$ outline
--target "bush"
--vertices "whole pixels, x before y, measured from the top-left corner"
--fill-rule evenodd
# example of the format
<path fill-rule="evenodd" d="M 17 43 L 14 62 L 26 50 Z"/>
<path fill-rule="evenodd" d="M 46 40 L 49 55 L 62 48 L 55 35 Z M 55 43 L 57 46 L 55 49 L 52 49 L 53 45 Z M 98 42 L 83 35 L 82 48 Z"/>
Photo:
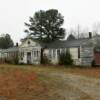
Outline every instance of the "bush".
<path fill-rule="evenodd" d="M 19 58 L 17 54 L 16 57 L 14 59 L 14 64 L 19 64 Z"/>
<path fill-rule="evenodd" d="M 72 57 L 69 51 L 66 51 L 66 53 L 61 53 L 59 57 L 59 64 L 62 65 L 73 65 L 73 62 Z"/>

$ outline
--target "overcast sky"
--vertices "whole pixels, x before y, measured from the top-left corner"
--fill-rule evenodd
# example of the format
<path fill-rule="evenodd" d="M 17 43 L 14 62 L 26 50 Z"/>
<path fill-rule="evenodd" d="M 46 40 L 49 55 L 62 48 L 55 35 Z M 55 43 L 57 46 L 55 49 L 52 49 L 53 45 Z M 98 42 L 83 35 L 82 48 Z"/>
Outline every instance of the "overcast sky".
<path fill-rule="evenodd" d="M 24 26 L 24 22 L 28 22 L 29 18 L 30 15 L 31 17 L 34 13 L 35 12 L 39 10 L 43 10 L 52 9 L 50 8 L 58 9 L 60 13 L 64 16 L 65 21 L 64 25 L 64 29 L 65 27 L 67 31 L 68 30 L 71 28 L 75 28 L 79 23 L 83 28 L 88 27 L 90 32 L 92 29 L 93 24 L 96 23 L 100 22 L 100 0 L 0 0 L 0 34 L 4 33 L 8 33 L 11 34 L 12 37 L 15 42 L 19 41 L 19 40 L 25 36 L 25 33 L 23 32 L 26 27 Z"/>

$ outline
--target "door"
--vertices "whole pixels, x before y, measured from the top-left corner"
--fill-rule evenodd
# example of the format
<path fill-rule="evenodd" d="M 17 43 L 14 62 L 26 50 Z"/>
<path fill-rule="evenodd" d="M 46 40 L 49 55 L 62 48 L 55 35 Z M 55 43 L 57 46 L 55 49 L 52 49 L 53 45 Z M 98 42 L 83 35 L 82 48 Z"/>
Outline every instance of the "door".
<path fill-rule="evenodd" d="M 96 65 L 100 65 L 100 46 L 97 46 L 95 49 L 94 53 L 94 57 L 95 63 Z"/>
<path fill-rule="evenodd" d="M 95 58 L 94 56 L 95 60 L 95 64 L 97 65 L 100 65 L 100 52 L 95 52 Z"/>
<path fill-rule="evenodd" d="M 31 52 L 27 52 L 27 64 L 31 64 Z"/>

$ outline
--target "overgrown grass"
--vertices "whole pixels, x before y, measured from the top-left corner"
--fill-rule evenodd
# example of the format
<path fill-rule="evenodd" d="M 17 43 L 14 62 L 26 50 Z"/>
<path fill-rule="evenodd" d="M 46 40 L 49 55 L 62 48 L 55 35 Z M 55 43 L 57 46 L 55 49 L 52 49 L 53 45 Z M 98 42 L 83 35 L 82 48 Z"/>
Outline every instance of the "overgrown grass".
<path fill-rule="evenodd" d="M 93 77 L 100 78 L 100 67 L 95 67 L 97 68 L 93 67 L 84 67 L 80 68 L 82 67 L 69 66 L 67 67 L 63 66 L 59 66 L 55 65 L 57 66 L 51 65 L 52 66 L 47 65 L 43 66 L 45 65 L 13 65 L 5 64 L 3 65 L 4 64 L 0 65 L 0 73 L 7 73 L 7 72 L 19 69 L 27 72 L 30 71 L 32 71 L 36 73 L 47 73 L 47 74 L 52 72 L 56 73 L 56 72 L 60 73 L 69 74 L 84 75 L 83 76 Z"/>
<path fill-rule="evenodd" d="M 71 84 L 65 84 L 61 77 L 58 75 L 61 74 L 67 75 L 68 74 L 79 75 L 91 77 L 100 78 L 100 68 L 81 68 L 72 66 L 67 67 L 63 66 L 54 66 L 44 65 L 46 66 L 40 65 L 15 65 L 3 64 L 5 65 L 0 65 L 0 81 L 1 79 L 0 86 L 0 96 L 4 96 L 8 97 L 7 100 L 42 100 L 65 100 L 65 98 L 58 92 L 63 93 L 64 88 L 68 93 L 70 89 L 70 93 L 73 92 L 78 92 L 79 95 L 79 92 L 82 96 L 81 97 L 79 100 L 85 100 L 81 98 L 88 98 L 89 96 L 86 97 L 87 94 L 85 94 L 81 91 L 77 88 L 72 86 L 69 85 Z M 57 73 L 57 77 L 56 74 L 56 72 Z M 55 75 L 53 75 L 54 73 Z M 90 98 L 89 100 L 91 100 Z M 84 94 L 84 97 L 83 95 Z"/>

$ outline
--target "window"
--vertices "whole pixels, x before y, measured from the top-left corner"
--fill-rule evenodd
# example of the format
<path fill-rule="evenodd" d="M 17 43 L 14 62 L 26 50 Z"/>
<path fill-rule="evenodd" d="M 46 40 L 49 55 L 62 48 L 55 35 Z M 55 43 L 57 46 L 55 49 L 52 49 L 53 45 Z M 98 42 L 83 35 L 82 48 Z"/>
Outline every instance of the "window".
<path fill-rule="evenodd" d="M 34 51 L 34 57 L 36 57 L 36 51 Z"/>
<path fill-rule="evenodd" d="M 20 56 L 21 60 L 23 60 L 24 54 L 24 52 L 20 52 Z"/>
<path fill-rule="evenodd" d="M 57 52 L 57 56 L 60 56 L 60 49 L 58 49 Z"/>
<path fill-rule="evenodd" d="M 36 53 L 38 58 L 39 54 L 39 51 L 35 51 L 38 53 Z"/>
<path fill-rule="evenodd" d="M 39 51 L 34 51 L 34 57 L 38 57 L 39 55 Z"/>
<path fill-rule="evenodd" d="M 61 53 L 66 53 L 66 49 L 63 48 L 61 51 Z"/>
<path fill-rule="evenodd" d="M 52 58 L 52 49 L 49 49 L 49 57 Z"/>
<path fill-rule="evenodd" d="M 30 41 L 28 41 L 28 46 L 30 43 Z"/>
<path fill-rule="evenodd" d="M 24 57 L 24 52 L 21 52 L 21 56 Z"/>
<path fill-rule="evenodd" d="M 80 48 L 78 48 L 78 58 L 80 58 Z"/>
<path fill-rule="evenodd" d="M 56 53 L 55 51 L 57 50 L 53 49 L 53 56 L 55 59 Z"/>

